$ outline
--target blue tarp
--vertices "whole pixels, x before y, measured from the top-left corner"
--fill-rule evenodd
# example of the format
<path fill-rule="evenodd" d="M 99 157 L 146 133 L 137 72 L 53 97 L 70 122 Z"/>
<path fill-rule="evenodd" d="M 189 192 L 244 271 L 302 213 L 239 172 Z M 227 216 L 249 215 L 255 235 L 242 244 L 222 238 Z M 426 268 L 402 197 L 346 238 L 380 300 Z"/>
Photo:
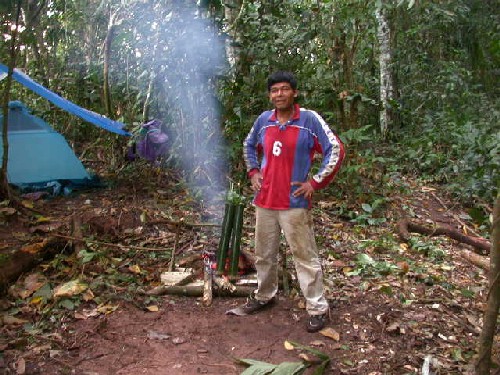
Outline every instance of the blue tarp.
<path fill-rule="evenodd" d="M 123 130 L 124 124 L 107 118 L 94 112 L 90 111 L 79 106 L 49 90 L 33 80 L 27 75 L 14 68 L 13 79 L 39 95 L 43 97 L 62 109 L 79 117 L 88 122 L 114 133 L 122 135 L 131 135 L 127 131 Z M 0 73 L 8 74 L 8 67 L 0 63 Z"/>

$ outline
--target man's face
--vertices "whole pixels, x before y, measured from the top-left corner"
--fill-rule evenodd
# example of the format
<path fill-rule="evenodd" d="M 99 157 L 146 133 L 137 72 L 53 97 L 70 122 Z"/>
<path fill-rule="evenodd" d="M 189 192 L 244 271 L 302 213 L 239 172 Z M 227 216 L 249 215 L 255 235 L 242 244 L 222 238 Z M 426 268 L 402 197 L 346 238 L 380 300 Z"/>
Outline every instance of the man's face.
<path fill-rule="evenodd" d="M 285 82 L 280 82 L 272 85 L 269 91 L 269 97 L 275 108 L 279 110 L 287 110 L 293 107 L 295 97 L 297 96 L 298 91 L 293 89 L 290 84 L 291 83 Z"/>

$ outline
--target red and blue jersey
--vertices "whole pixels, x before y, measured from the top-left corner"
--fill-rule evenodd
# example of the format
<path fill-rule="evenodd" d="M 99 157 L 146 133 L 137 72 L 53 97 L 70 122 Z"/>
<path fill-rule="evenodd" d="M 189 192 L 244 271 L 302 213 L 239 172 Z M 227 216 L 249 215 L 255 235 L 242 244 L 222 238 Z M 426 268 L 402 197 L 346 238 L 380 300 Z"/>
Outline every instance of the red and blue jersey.
<path fill-rule="evenodd" d="M 293 208 L 310 208 L 311 201 L 303 196 L 294 197 L 293 193 L 297 186 L 292 186 L 291 182 L 304 182 L 309 181 L 315 190 L 323 188 L 332 180 L 339 169 L 345 154 L 343 145 L 339 138 L 316 112 L 304 109 L 295 104 L 294 117 L 285 124 L 280 124 L 276 115 L 276 111 L 265 111 L 258 117 L 244 142 L 244 157 L 248 173 L 250 177 L 259 170 L 263 177 L 261 188 L 255 195 L 254 202 L 258 207 L 281 210 Z M 316 153 L 322 154 L 322 161 L 318 172 L 313 176 L 309 176 L 313 159 Z M 262 157 L 259 164 L 260 153 Z"/>

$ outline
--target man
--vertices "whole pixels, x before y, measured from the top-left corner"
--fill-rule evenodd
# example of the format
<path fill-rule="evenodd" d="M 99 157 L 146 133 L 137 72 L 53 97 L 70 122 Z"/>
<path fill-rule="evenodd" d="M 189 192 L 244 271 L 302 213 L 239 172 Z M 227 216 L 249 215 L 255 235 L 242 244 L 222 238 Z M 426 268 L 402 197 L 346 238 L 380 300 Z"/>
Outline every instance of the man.
<path fill-rule="evenodd" d="M 315 332 L 323 328 L 326 323 L 329 306 L 323 292 L 323 275 L 317 247 L 315 241 L 310 213 L 311 201 L 314 191 L 324 187 L 331 181 L 339 169 L 344 156 L 344 148 L 338 136 L 331 131 L 323 119 L 315 112 L 301 108 L 294 101 L 298 95 L 297 80 L 291 72 L 276 72 L 268 77 L 268 92 L 270 100 L 274 106 L 274 110 L 263 112 L 256 120 L 244 143 L 244 157 L 252 188 L 255 192 L 254 203 L 256 208 L 255 249 L 258 288 L 240 309 L 246 314 L 251 314 L 271 305 L 278 290 L 278 254 L 281 230 L 292 251 L 299 284 L 306 301 L 306 309 L 309 315 L 306 331 Z M 321 166 L 314 176 L 309 176 L 315 152 L 323 155 Z M 259 165 L 259 153 L 263 154 Z"/>

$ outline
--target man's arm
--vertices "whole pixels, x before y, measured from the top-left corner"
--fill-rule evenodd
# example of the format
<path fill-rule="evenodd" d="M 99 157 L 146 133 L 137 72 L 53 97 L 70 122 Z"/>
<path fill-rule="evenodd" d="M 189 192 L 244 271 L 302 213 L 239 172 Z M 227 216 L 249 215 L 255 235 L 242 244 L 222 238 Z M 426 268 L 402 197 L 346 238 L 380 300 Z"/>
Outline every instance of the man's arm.
<path fill-rule="evenodd" d="M 248 134 L 243 144 L 243 155 L 246 167 L 247 172 L 250 179 L 255 173 L 260 172 L 260 167 L 258 159 L 258 146 L 259 148 L 258 139 L 258 133 L 259 131 L 258 120 L 257 120 Z"/>
<path fill-rule="evenodd" d="M 342 143 L 339 137 L 331 130 L 323 119 L 316 112 L 312 112 L 317 121 L 317 136 L 316 140 L 318 149 L 323 155 L 321 166 L 317 174 L 309 181 L 313 189 L 316 190 L 323 188 L 331 182 L 340 168 L 345 155 L 344 145 Z"/>

